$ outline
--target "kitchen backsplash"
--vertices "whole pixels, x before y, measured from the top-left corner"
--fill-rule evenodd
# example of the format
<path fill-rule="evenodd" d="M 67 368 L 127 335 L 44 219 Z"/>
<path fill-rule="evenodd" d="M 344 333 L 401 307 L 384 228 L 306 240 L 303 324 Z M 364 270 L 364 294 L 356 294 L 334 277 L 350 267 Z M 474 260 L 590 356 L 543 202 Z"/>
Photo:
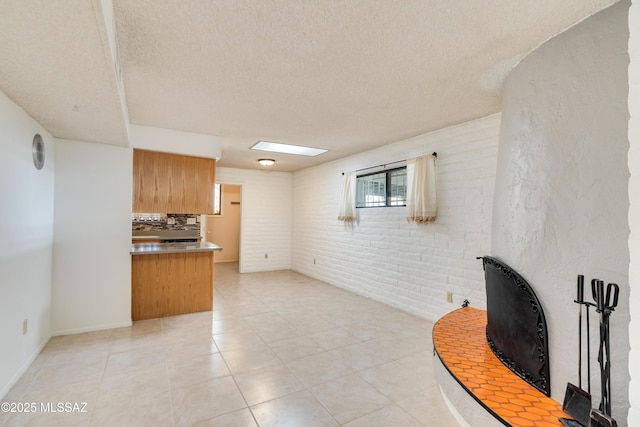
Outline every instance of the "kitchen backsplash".
<path fill-rule="evenodd" d="M 192 214 L 170 214 L 148 213 L 132 213 L 132 231 L 139 231 L 173 230 L 200 230 L 200 215 Z"/>

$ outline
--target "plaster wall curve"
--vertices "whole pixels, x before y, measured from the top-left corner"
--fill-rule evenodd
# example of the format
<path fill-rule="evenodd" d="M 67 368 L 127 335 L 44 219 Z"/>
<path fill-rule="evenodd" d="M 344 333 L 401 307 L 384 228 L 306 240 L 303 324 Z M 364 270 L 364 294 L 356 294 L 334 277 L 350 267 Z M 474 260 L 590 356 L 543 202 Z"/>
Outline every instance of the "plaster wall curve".
<path fill-rule="evenodd" d="M 592 16 L 542 45 L 519 63 L 505 81 L 500 139 L 492 222 L 492 254 L 506 262 L 531 283 L 542 303 L 548 323 L 552 397 L 562 403 L 567 382 L 577 384 L 578 356 L 578 306 L 572 302 L 576 296 L 576 276 L 583 273 L 587 282 L 594 278 L 619 284 L 621 289 L 619 306 L 611 317 L 613 414 L 621 427 L 625 425 L 629 407 L 628 394 L 629 317 L 628 182 L 627 152 L 629 147 L 628 132 L 628 1 L 623 1 Z M 591 389 L 595 407 L 600 399 L 600 378 L 597 357 L 599 333 L 598 317 L 591 311 Z"/>

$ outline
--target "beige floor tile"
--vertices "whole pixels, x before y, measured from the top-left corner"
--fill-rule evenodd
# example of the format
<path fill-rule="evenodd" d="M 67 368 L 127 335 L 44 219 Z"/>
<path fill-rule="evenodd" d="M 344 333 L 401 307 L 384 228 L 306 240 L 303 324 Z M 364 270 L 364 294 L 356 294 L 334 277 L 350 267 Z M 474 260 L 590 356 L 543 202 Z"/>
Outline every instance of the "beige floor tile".
<path fill-rule="evenodd" d="M 414 354 L 396 359 L 396 362 L 404 366 L 413 368 L 420 372 L 424 372 L 426 374 L 432 374 L 433 363 L 434 354 L 432 348 L 431 350 L 422 352 L 414 353 Z"/>
<path fill-rule="evenodd" d="M 354 372 L 357 372 L 393 360 L 393 357 L 385 353 L 387 351 L 381 351 L 369 342 L 362 342 L 359 343 L 331 350 L 329 352 Z"/>
<path fill-rule="evenodd" d="M 282 325 L 266 325 L 262 326 L 254 327 L 255 330 L 265 343 L 270 343 L 284 339 L 297 337 L 303 334 L 300 330 L 291 325 L 287 324 L 286 326 Z"/>
<path fill-rule="evenodd" d="M 282 361 L 286 362 L 298 359 L 307 356 L 326 351 L 311 338 L 303 335 L 304 336 L 299 336 L 280 340 L 269 343 L 268 345 L 277 355 Z"/>
<path fill-rule="evenodd" d="M 228 317 L 238 317 L 247 316 L 271 312 L 273 310 L 265 304 L 261 303 L 243 303 L 235 305 L 228 303 L 226 309 L 222 307 L 221 313 L 219 313 L 213 318 Z"/>
<path fill-rule="evenodd" d="M 240 373 L 282 364 L 282 363 L 275 353 L 265 344 L 260 344 L 229 351 L 223 351 L 221 352 L 229 368 L 234 375 Z"/>
<path fill-rule="evenodd" d="M 246 403 L 241 394 L 232 377 L 225 377 L 219 379 L 171 390 L 171 397 L 174 414 L 174 419 L 176 427 L 186 426 L 247 407 Z"/>
<path fill-rule="evenodd" d="M 200 343 L 209 341 L 213 338 L 210 329 L 195 327 L 193 329 L 175 328 L 164 330 L 163 333 L 162 341 L 165 347 L 179 346 L 187 346 L 200 344 Z"/>
<path fill-rule="evenodd" d="M 164 365 L 166 360 L 165 354 L 163 349 L 155 346 L 134 349 L 110 354 L 106 366 L 105 376 L 109 376 L 129 372 L 137 371 L 158 364 Z"/>
<path fill-rule="evenodd" d="M 35 368 L 34 369 L 32 365 L 18 380 L 7 393 L 2 399 L 2 401 L 7 402 L 19 402 L 24 394 L 28 389 L 31 385 L 39 372 L 39 368 Z M 0 426 L 2 426 L 2 422 L 0 420 Z M 0 413 L 0 417 L 3 415 Z"/>
<path fill-rule="evenodd" d="M 128 334 L 120 333 L 113 338 L 110 351 L 113 353 L 148 347 L 158 347 L 163 345 L 162 340 L 162 331 L 147 332 L 139 332 Z"/>
<path fill-rule="evenodd" d="M 169 377 L 169 383 L 171 388 L 181 387 L 208 381 L 214 379 L 229 376 L 230 372 L 220 353 L 212 353 L 199 356 L 173 363 L 168 363 L 167 366 Z"/>
<path fill-rule="evenodd" d="M 319 345 L 326 350 L 331 350 L 342 347 L 361 342 L 361 340 L 352 334 L 345 328 L 332 328 L 327 330 L 311 333 L 309 336 Z"/>
<path fill-rule="evenodd" d="M 429 348 L 430 344 L 419 342 L 411 342 L 395 336 L 389 336 L 367 341 L 364 346 L 369 347 L 378 353 L 380 357 L 390 360 L 394 360 L 412 355 L 416 353 L 422 352 Z"/>
<path fill-rule="evenodd" d="M 113 335 L 114 338 L 124 335 L 143 335 L 148 333 L 161 332 L 162 330 L 162 320 L 158 318 L 159 319 L 154 319 L 142 320 L 134 321 L 130 327 L 117 328 L 113 330 L 114 334 Z"/>
<path fill-rule="evenodd" d="M 104 342 L 97 341 L 81 342 L 57 349 L 49 352 L 46 360 L 41 367 L 47 366 L 69 364 L 77 364 L 88 365 L 102 362 L 104 363 L 108 357 L 111 349 L 111 339 Z"/>
<path fill-rule="evenodd" d="M 391 405 L 350 422 L 344 425 L 344 427 L 388 427 L 392 426 L 405 427 L 423 427 L 423 424 L 421 423 L 399 407 L 395 405 Z M 440 427 L 440 424 L 432 424 L 437 425 Z"/>
<path fill-rule="evenodd" d="M 197 341 L 187 345 L 179 344 L 169 346 L 164 348 L 166 360 L 168 364 L 175 363 L 191 359 L 216 353 L 219 353 L 218 348 L 211 337 L 208 336 Z"/>
<path fill-rule="evenodd" d="M 324 352 L 287 362 L 290 369 L 308 388 L 340 377 L 349 375 L 353 372 L 328 352 Z"/>
<path fill-rule="evenodd" d="M 331 416 L 323 406 L 310 392 L 305 390 L 277 399 L 260 404 L 251 408 L 251 410 L 260 427 L 335 427 L 339 426 L 335 419 Z"/>
<path fill-rule="evenodd" d="M 359 321 L 355 322 L 349 322 L 345 327 L 350 333 L 358 338 L 362 341 L 366 341 L 389 336 L 392 334 L 388 329 L 370 324 L 365 321 Z"/>
<path fill-rule="evenodd" d="M 429 387 L 428 381 L 429 377 L 424 374 L 420 375 L 414 369 L 406 367 L 395 362 L 390 362 L 385 364 L 380 365 L 358 372 L 359 376 L 391 400 L 395 402 L 411 396 Z"/>
<path fill-rule="evenodd" d="M 285 365 L 277 365 L 242 374 L 237 374 L 234 378 L 245 399 L 250 406 L 254 405 L 302 390 L 305 386 L 298 379 Z"/>
<path fill-rule="evenodd" d="M 0 417 L 0 424 L 4 427 L 22 427 L 26 426 L 33 427 L 86 427 L 90 425 L 91 413 L 85 413 L 43 412 L 39 411 L 35 413 L 30 413 L 8 414 L 5 424 L 2 424 L 2 417 Z"/>
<path fill-rule="evenodd" d="M 158 394 L 146 395 L 97 409 L 91 416 L 91 427 L 135 426 L 138 427 L 171 427 L 174 425 L 171 414 L 171 398 L 169 392 L 165 392 Z"/>
<path fill-rule="evenodd" d="M 69 363 L 52 365 L 46 365 L 39 370 L 38 374 L 35 378 L 33 384 L 40 386 L 50 386 L 54 387 L 59 385 L 85 381 L 100 380 L 105 372 L 105 361 L 94 362 L 94 361 L 83 362 L 79 360 L 75 360 Z"/>
<path fill-rule="evenodd" d="M 201 427 L 258 427 L 249 409 L 244 409 L 216 417 L 194 424 L 194 426 Z"/>
<path fill-rule="evenodd" d="M 98 404 L 98 398 L 101 381 L 99 378 L 94 380 L 63 384 L 59 384 L 54 387 L 43 387 L 41 384 L 35 383 L 30 388 L 22 397 L 22 402 L 35 402 L 40 408 L 43 403 L 46 409 L 48 403 L 56 405 L 59 403 L 70 403 L 74 405 L 78 403 L 81 407 L 91 411 L 95 410 Z"/>
<path fill-rule="evenodd" d="M 236 350 L 244 347 L 248 347 L 265 343 L 260 336 L 251 330 L 242 330 L 240 331 L 235 331 L 228 333 L 217 334 L 213 335 L 213 338 L 217 347 L 222 351 Z"/>
<path fill-rule="evenodd" d="M 164 393 L 169 392 L 169 382 L 165 364 L 154 364 L 149 367 L 133 371 L 115 374 L 107 374 L 102 381 L 98 398 L 98 408 L 121 403 L 136 399 L 142 396 Z"/>
<path fill-rule="evenodd" d="M 216 291 L 213 311 L 135 322 L 129 327 L 52 338 L 29 368 L 3 400 L 47 402 L 87 402 L 87 414 L 54 413 L 0 414 L 0 425 L 71 426 L 178 426 L 187 425 L 248 427 L 265 426 L 336 426 L 346 423 L 351 427 L 388 425 L 413 426 L 417 421 L 427 426 L 449 427 L 458 425 L 444 403 L 432 370 L 433 353 L 431 335 L 433 323 L 290 271 L 238 274 L 236 263 L 216 265 Z"/>
<path fill-rule="evenodd" d="M 201 312 L 193 313 L 162 318 L 161 321 L 163 331 L 176 328 L 185 328 L 191 330 L 198 328 L 209 327 L 212 321 L 212 311 Z"/>
<path fill-rule="evenodd" d="M 232 333 L 248 331 L 251 331 L 251 327 L 244 319 L 237 317 L 230 317 L 219 320 L 212 321 L 212 333 L 214 336 L 218 334 Z"/>
<path fill-rule="evenodd" d="M 310 390 L 338 421 L 343 424 L 380 409 L 391 404 L 390 400 L 355 374 L 330 381 L 311 388 Z"/>

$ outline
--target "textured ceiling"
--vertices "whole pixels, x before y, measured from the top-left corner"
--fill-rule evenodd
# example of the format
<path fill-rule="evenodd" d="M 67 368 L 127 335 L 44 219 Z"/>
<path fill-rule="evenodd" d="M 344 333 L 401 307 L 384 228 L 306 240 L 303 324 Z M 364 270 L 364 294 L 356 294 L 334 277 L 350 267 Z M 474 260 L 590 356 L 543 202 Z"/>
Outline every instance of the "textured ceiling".
<path fill-rule="evenodd" d="M 26 111 L 55 137 L 128 146 L 126 108 L 122 108 L 122 98 L 117 86 L 117 81 L 112 52 L 108 43 L 108 34 L 100 0 L 73 1 L 69 0 L 0 0 L 0 89 Z"/>
<path fill-rule="evenodd" d="M 400 3 L 387 0 L 274 0 L 266 1 L 244 0 L 113 0 L 126 98 L 119 92 L 113 63 L 106 40 L 110 11 L 102 8 L 109 0 L 1 0 L 0 5 L 0 88 L 57 137 L 126 145 L 126 122 L 220 136 L 222 140 L 222 166 L 256 168 L 261 153 L 247 150 L 259 139 L 330 149 L 329 153 L 310 159 L 275 153 L 276 170 L 293 171 L 499 111 L 501 103 L 501 83 L 511 66 L 537 45 L 616 0 L 508 0 L 478 1 L 404 0 Z"/>

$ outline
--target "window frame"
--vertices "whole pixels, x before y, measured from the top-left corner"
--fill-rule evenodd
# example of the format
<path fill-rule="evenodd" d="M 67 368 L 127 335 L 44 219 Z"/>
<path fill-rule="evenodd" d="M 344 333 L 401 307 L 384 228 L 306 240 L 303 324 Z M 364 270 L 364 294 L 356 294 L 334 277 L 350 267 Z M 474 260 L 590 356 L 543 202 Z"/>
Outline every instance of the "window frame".
<path fill-rule="evenodd" d="M 395 167 L 391 169 L 384 169 L 358 175 L 356 175 L 356 209 L 380 208 L 391 207 L 406 207 L 407 203 L 407 184 L 406 180 L 407 172 L 407 165 L 402 165 L 404 166 Z M 385 174 L 385 196 L 384 205 L 381 204 L 373 206 L 358 206 L 358 200 L 357 196 L 358 192 L 358 179 L 379 174 Z M 392 188 L 391 181 L 392 173 L 399 170 L 405 170 L 405 183 L 404 204 L 391 204 Z"/>
<path fill-rule="evenodd" d="M 214 183 L 213 200 L 214 213 L 211 215 L 218 217 L 223 217 L 223 188 L 222 184 L 218 183 Z M 216 203 L 218 206 L 218 210 L 216 213 Z"/>

